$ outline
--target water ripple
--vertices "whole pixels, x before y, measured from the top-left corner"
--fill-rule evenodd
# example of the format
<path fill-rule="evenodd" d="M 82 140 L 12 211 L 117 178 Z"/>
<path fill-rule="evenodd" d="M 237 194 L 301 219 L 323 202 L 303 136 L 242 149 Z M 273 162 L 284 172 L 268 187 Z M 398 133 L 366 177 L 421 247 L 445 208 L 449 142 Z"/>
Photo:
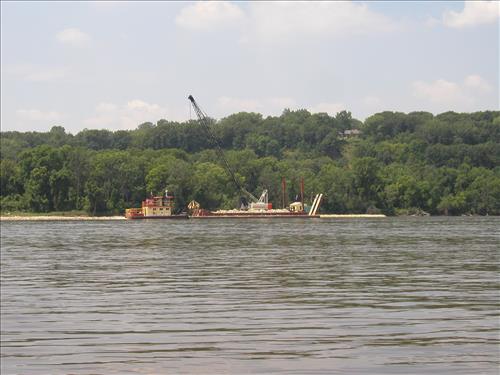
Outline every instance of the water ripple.
<path fill-rule="evenodd" d="M 252 373 L 439 373 L 498 373 L 500 283 L 499 278 L 499 218 L 391 218 L 387 219 L 278 221 L 274 220 L 161 222 L 3 222 L 1 236 L 1 374 L 51 374 Z"/>

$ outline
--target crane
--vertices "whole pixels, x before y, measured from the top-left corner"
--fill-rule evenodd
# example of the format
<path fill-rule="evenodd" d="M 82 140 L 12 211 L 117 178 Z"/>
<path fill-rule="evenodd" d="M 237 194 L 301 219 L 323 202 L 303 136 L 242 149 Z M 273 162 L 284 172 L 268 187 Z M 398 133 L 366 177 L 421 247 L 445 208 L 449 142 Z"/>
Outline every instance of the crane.
<path fill-rule="evenodd" d="M 209 120 L 205 113 L 201 109 L 197 103 L 192 95 L 189 95 L 188 98 L 190 100 L 193 107 L 200 122 L 208 135 L 208 138 L 215 148 L 216 153 L 219 158 L 222 162 L 225 169 L 232 181 L 238 190 L 244 194 L 254 203 L 264 203 L 265 198 L 267 204 L 267 190 L 262 194 L 260 199 L 258 199 L 252 194 L 245 189 L 239 182 L 235 174 L 229 164 L 226 158 L 219 139 L 213 132 L 210 126 Z M 246 207 L 248 206 L 246 200 L 242 199 L 242 205 Z"/>

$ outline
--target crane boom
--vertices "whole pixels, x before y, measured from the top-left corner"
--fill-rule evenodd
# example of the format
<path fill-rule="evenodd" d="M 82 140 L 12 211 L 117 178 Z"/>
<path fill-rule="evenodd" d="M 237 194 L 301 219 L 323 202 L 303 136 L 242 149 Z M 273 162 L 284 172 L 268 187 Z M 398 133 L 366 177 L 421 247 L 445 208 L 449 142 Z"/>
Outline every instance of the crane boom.
<path fill-rule="evenodd" d="M 229 164 L 226 158 L 219 139 L 213 132 L 210 127 L 208 116 L 203 112 L 197 103 L 192 95 L 189 95 L 188 98 L 190 100 L 193 107 L 200 122 L 208 135 L 209 139 L 215 148 L 215 150 L 219 158 L 222 162 L 224 166 L 226 171 L 239 191 L 240 191 L 250 198 L 254 203 L 259 201 L 254 195 L 249 192 L 241 185 L 237 179 L 235 174 Z"/>

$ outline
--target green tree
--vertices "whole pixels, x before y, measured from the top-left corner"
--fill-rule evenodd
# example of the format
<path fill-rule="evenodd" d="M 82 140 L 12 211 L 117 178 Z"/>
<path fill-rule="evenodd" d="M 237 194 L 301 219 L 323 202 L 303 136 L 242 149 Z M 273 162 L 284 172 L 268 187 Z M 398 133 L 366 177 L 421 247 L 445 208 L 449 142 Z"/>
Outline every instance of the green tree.
<path fill-rule="evenodd" d="M 193 185 L 193 193 L 192 197 L 201 204 L 202 207 L 208 209 L 215 209 L 219 207 L 230 208 L 234 207 L 235 199 L 238 194 L 224 169 L 217 165 L 212 163 L 207 162 L 205 163 L 198 163 L 194 166 Z"/>
<path fill-rule="evenodd" d="M 368 205 L 372 205 L 377 203 L 377 194 L 381 188 L 381 182 L 378 176 L 380 166 L 376 159 L 371 157 L 363 157 L 365 158 L 353 159 L 352 164 L 353 182 L 359 197 L 367 202 Z"/>
<path fill-rule="evenodd" d="M 30 176 L 26 184 L 26 197 L 30 208 L 35 212 L 48 212 L 51 208 L 51 196 L 49 174 L 46 167 L 36 167 L 31 171 Z"/>
<path fill-rule="evenodd" d="M 7 196 L 13 194 L 22 194 L 23 192 L 22 182 L 20 179 L 20 171 L 18 166 L 16 162 L 8 159 L 0 160 L 0 196 Z"/>

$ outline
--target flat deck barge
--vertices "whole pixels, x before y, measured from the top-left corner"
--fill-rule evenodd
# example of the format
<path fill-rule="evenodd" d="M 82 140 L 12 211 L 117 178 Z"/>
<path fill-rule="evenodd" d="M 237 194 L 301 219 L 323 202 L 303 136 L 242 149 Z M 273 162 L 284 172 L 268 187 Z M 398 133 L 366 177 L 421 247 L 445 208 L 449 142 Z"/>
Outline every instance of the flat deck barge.
<path fill-rule="evenodd" d="M 189 219 L 223 219 L 227 218 L 236 219 L 259 219 L 264 218 L 268 219 L 277 218 L 296 219 L 294 218 L 301 219 L 320 218 L 320 215 L 297 214 L 291 213 L 279 213 L 275 214 L 265 213 L 244 213 L 218 214 L 213 213 L 206 215 L 190 216 Z"/>

